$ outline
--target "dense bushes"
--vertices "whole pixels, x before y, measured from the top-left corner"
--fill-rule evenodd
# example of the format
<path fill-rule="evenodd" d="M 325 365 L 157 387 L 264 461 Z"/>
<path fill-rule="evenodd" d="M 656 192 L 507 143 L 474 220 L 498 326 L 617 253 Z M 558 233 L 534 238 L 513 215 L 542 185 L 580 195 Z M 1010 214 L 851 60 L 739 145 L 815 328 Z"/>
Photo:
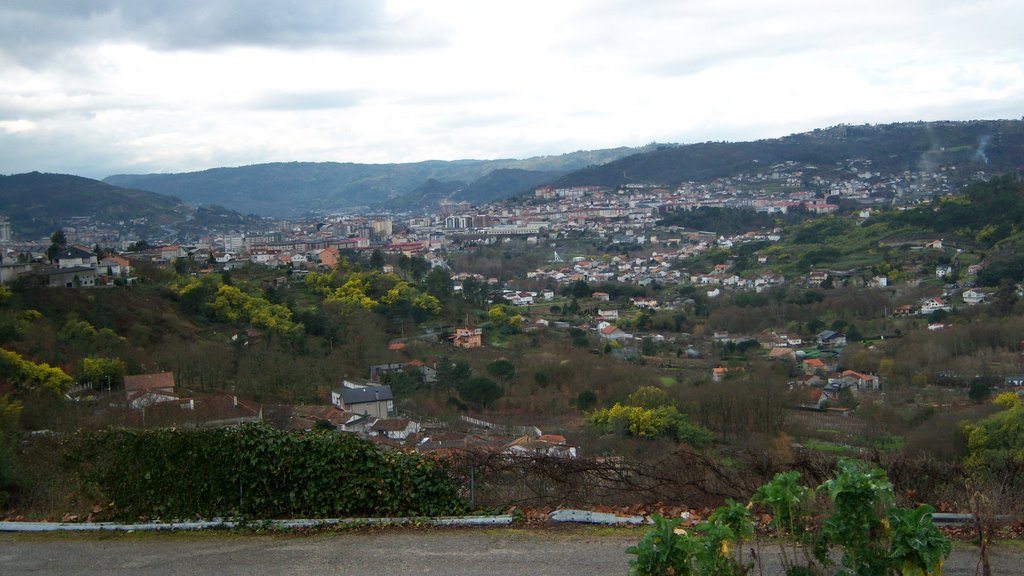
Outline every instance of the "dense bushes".
<path fill-rule="evenodd" d="M 605 434 L 614 433 L 626 434 L 640 438 L 650 438 L 666 436 L 695 447 L 704 447 L 711 444 L 713 437 L 709 431 L 688 421 L 686 417 L 673 406 L 660 406 L 656 408 L 647 408 L 640 406 L 629 406 L 616 403 L 613 407 L 595 411 L 588 416 L 587 422 Z"/>
<path fill-rule="evenodd" d="M 354 435 L 325 432 L 290 433 L 261 425 L 250 425 L 237 428 L 186 430 L 167 429 L 140 431 L 118 429 L 80 434 L 67 444 L 66 455 L 73 468 L 98 489 L 100 497 L 110 503 L 109 513 L 117 519 L 154 518 L 169 519 L 227 517 L 275 518 L 288 517 L 406 516 L 455 514 L 463 510 L 456 483 L 450 478 L 444 464 L 405 453 L 381 450 Z"/>
<path fill-rule="evenodd" d="M 754 537 L 754 517 L 750 510 L 756 504 L 770 511 L 770 527 L 788 539 L 778 546 L 785 575 L 827 574 L 837 567 L 838 573 L 862 576 L 882 576 L 890 574 L 940 575 L 944 560 L 951 552 L 950 542 L 931 521 L 932 507 L 924 505 L 912 509 L 895 507 L 893 488 L 882 469 L 873 469 L 861 462 L 841 461 L 834 477 L 813 490 L 798 483 L 799 472 L 780 473 L 756 492 L 747 506 L 730 500 L 693 529 L 692 534 L 676 528 L 683 519 L 669 520 L 655 515 L 655 525 L 638 544 L 626 550 L 637 557 L 630 562 L 630 575 L 651 576 L 658 574 L 708 574 L 735 576 L 764 572 L 758 555 L 744 556 L 744 543 Z M 828 516 L 818 512 L 829 510 Z"/>

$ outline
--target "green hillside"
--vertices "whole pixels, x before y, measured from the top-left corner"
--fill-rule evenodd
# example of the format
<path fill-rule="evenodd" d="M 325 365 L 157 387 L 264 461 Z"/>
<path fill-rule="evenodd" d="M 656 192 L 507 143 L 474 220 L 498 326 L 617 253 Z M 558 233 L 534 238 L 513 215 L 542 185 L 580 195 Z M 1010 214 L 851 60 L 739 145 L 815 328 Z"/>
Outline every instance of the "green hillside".
<path fill-rule="evenodd" d="M 1024 257 L 1019 249 L 1024 243 L 1020 223 L 1024 221 L 1024 180 L 1014 176 L 1002 176 L 966 187 L 961 195 L 942 198 L 930 204 L 909 210 L 880 213 L 863 222 L 845 216 L 830 216 L 811 220 L 786 228 L 782 242 L 762 250 L 774 268 L 787 274 L 802 274 L 814 268 L 826 268 L 837 271 L 870 270 L 876 274 L 897 274 L 911 262 L 921 266 L 956 263 L 949 252 L 975 254 L 974 258 L 986 265 L 978 277 L 979 284 L 993 286 L 1004 279 L 1016 282 L 1024 280 Z M 922 250 L 924 240 L 942 240 L 946 250 Z M 917 246 L 920 250 L 908 251 L 905 246 Z"/>
<path fill-rule="evenodd" d="M 15 235 L 24 240 L 47 237 L 56 229 L 71 225 L 78 219 L 84 219 L 95 225 L 106 225 L 148 237 L 176 232 L 197 231 L 204 227 L 237 226 L 249 220 L 234 212 L 213 205 L 196 209 L 185 204 L 178 198 L 158 193 L 117 187 L 95 180 L 71 175 L 34 173 L 0 176 L 0 213 L 9 217 Z"/>
<path fill-rule="evenodd" d="M 272 163 L 230 168 L 216 168 L 198 172 L 176 174 L 116 175 L 104 179 L 106 183 L 174 195 L 192 204 L 214 203 L 245 212 L 278 217 L 309 213 L 338 211 L 358 206 L 377 206 L 397 198 L 399 206 L 427 209 L 436 209 L 433 197 L 425 198 L 426 204 L 409 206 L 418 197 L 416 190 L 429 180 L 467 183 L 467 193 L 458 199 L 477 203 L 513 195 L 529 187 L 581 168 L 611 161 L 647 148 L 615 148 L 525 159 L 435 161 L 395 164 L 368 164 L 325 162 Z M 495 180 L 486 177 L 499 170 L 515 170 Z"/>
<path fill-rule="evenodd" d="M 995 173 L 1020 170 L 1020 159 L 1024 157 L 1024 122 L 1017 120 L 959 122 L 923 122 L 880 125 L 844 125 L 780 138 L 738 143 L 712 142 L 682 146 L 664 146 L 654 151 L 633 155 L 604 165 L 591 167 L 565 176 L 555 183 L 559 186 L 588 185 L 616 186 L 630 183 L 673 184 L 732 176 L 742 172 L 757 172 L 775 163 L 794 161 L 813 164 L 824 171 L 842 169 L 835 164 L 848 159 L 871 160 L 873 169 L 883 173 L 901 173 L 905 171 L 933 171 L 943 166 L 958 166 L 957 172 L 965 178 L 979 170 Z"/>
<path fill-rule="evenodd" d="M 76 176 L 33 172 L 9 176 L 0 176 L 0 211 L 9 217 L 16 234 L 23 238 L 35 238 L 49 235 L 54 229 L 67 225 L 70 219 L 77 217 L 93 217 L 101 221 L 114 223 L 134 219 L 147 219 L 155 226 L 173 223 L 182 219 L 191 210 L 176 198 L 150 192 L 115 187 L 102 182 Z"/>

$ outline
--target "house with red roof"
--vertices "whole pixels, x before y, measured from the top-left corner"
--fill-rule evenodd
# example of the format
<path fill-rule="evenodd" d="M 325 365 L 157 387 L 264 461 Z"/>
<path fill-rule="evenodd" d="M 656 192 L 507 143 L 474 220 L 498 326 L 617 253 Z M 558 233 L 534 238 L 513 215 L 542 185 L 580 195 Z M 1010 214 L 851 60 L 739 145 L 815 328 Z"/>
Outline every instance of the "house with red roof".
<path fill-rule="evenodd" d="M 826 373 L 828 370 L 827 365 L 821 360 L 817 358 L 808 358 L 803 361 L 803 368 L 805 373 L 809 375 Z"/>
<path fill-rule="evenodd" d="M 175 392 L 175 382 L 172 372 L 155 373 L 124 376 L 124 390 L 127 404 L 134 409 L 140 409 L 156 403 L 177 401 L 181 398 Z"/>
<path fill-rule="evenodd" d="M 619 341 L 618 340 L 626 340 L 632 336 L 626 333 L 617 326 L 613 324 L 608 324 L 599 330 L 602 339 Z"/>

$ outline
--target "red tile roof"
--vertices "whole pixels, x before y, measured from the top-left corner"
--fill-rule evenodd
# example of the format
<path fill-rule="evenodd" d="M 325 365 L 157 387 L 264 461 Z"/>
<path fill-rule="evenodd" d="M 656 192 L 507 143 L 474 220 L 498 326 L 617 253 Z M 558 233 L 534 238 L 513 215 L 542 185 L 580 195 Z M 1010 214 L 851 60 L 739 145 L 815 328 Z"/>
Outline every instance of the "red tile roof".
<path fill-rule="evenodd" d="M 125 376 L 124 381 L 124 385 L 126 393 L 131 393 L 139 391 L 165 389 L 173 391 L 175 384 L 172 372 L 164 372 L 160 373 L 156 373 Z"/>

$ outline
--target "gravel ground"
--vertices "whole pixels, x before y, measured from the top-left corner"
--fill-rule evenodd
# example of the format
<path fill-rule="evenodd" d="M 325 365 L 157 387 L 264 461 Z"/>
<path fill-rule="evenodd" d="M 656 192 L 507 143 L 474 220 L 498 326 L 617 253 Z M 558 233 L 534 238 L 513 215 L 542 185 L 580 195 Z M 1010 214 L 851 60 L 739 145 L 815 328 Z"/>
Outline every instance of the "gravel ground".
<path fill-rule="evenodd" d="M 0 573 L 7 575 L 189 575 L 290 574 L 399 576 L 411 574 L 478 575 L 483 574 L 533 576 L 579 574 L 590 576 L 626 575 L 630 557 L 624 550 L 639 539 L 643 529 L 602 529 L 586 527 L 569 527 L 554 529 L 401 529 L 355 530 L 309 534 L 251 534 L 227 532 L 103 534 L 0 534 Z M 942 573 L 947 576 L 970 576 L 977 573 L 977 550 L 959 542 Z M 1024 574 L 1024 551 L 1017 547 L 1003 546 L 993 556 L 993 573 L 997 575 Z M 776 566 L 767 566 L 763 576 L 780 573 Z M 774 558 L 769 549 L 764 556 Z"/>

